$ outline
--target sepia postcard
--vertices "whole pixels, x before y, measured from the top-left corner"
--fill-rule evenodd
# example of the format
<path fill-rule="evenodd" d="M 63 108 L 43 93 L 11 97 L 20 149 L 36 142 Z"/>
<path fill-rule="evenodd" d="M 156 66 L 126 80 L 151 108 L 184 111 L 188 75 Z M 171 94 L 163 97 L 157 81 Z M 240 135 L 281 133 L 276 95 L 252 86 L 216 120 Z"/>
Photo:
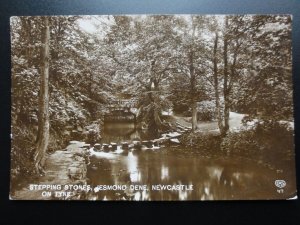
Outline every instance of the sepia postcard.
<path fill-rule="evenodd" d="M 15 16 L 10 18 L 11 38 L 12 85 L 11 92 L 11 165 L 10 200 L 65 200 L 156 201 L 247 200 L 297 199 L 295 162 L 292 63 L 292 15 L 173 15 L 29 16 Z"/>

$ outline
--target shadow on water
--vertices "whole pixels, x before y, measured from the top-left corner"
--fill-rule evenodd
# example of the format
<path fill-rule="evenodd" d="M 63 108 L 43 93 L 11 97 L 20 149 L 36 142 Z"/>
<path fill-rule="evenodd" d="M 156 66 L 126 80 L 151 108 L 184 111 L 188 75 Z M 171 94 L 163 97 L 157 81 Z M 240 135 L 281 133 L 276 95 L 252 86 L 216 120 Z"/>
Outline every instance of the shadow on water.
<path fill-rule="evenodd" d="M 153 139 L 159 137 L 159 136 L 160 135 L 151 133 L 145 130 L 140 130 L 136 129 L 136 125 L 133 123 L 121 122 L 123 123 L 117 122 L 113 123 L 114 122 L 108 123 L 104 124 L 104 129 L 102 135 L 102 143 L 109 143 L 114 142 L 119 144 L 124 141 L 143 140 L 148 140 Z"/>
<path fill-rule="evenodd" d="M 92 199 L 106 200 L 208 200 L 237 199 L 263 199 L 286 198 L 292 193 L 294 186 L 293 179 L 286 181 L 285 193 L 278 193 L 274 183 L 278 176 L 276 172 L 252 162 L 234 158 L 210 158 L 198 156 L 177 154 L 176 151 L 168 151 L 170 147 L 165 147 L 158 150 L 147 150 L 139 152 L 131 151 L 125 154 L 116 154 L 115 152 L 105 153 L 91 156 L 91 163 L 88 170 L 88 177 L 92 186 L 101 185 L 106 186 L 119 185 L 127 188 L 120 190 L 100 190 L 95 194 L 89 197 Z M 126 127 L 125 123 L 111 126 L 105 127 L 103 137 L 103 143 L 128 141 L 136 139 L 144 140 L 149 139 L 151 135 L 137 131 L 132 124 Z M 185 185 L 185 188 L 178 190 L 154 190 L 155 185 Z M 133 185 L 138 185 L 144 190 L 133 190 L 129 187 Z M 178 151 L 183 147 L 178 146 Z M 191 184 L 193 190 L 189 189 Z"/>

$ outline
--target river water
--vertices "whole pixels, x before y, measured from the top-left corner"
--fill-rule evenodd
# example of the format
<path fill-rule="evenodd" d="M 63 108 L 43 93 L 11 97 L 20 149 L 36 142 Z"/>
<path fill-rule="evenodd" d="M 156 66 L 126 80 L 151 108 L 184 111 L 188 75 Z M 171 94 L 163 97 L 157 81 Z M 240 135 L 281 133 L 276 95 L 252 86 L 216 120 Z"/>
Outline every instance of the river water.
<path fill-rule="evenodd" d="M 119 146 L 117 151 L 111 152 L 92 152 L 90 159 L 91 162 L 88 168 L 88 176 L 89 184 L 96 188 L 94 193 L 90 194 L 89 199 L 100 200 L 210 200 L 263 199 L 286 198 L 290 197 L 294 189 L 295 183 L 293 179 L 288 179 L 283 175 L 282 171 L 277 171 L 252 161 L 239 158 L 219 157 L 213 157 L 190 154 L 181 154 L 188 151 L 180 146 L 171 146 L 153 150 L 130 151 L 123 154 Z M 123 141 L 142 140 L 147 140 L 157 138 L 146 132 L 140 132 L 135 129 L 133 124 L 107 124 L 104 129 L 102 142 L 105 143 L 115 142 L 119 144 Z M 287 184 L 281 193 L 273 183 L 279 179 L 285 179 Z M 104 190 L 110 187 L 118 190 Z M 171 190 L 160 190 L 164 188 Z"/>

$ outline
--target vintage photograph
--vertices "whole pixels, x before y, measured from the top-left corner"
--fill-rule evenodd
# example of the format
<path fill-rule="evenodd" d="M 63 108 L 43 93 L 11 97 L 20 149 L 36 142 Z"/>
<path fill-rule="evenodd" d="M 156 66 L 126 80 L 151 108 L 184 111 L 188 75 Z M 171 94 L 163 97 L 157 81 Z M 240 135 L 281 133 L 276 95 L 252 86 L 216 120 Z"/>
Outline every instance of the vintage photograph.
<path fill-rule="evenodd" d="M 297 199 L 295 166 L 292 64 L 292 15 L 184 15 L 172 15 L 30 16 L 15 16 L 10 18 L 11 38 L 11 133 L 11 163 L 10 200 L 111 200 L 131 201 L 242 200 Z"/>

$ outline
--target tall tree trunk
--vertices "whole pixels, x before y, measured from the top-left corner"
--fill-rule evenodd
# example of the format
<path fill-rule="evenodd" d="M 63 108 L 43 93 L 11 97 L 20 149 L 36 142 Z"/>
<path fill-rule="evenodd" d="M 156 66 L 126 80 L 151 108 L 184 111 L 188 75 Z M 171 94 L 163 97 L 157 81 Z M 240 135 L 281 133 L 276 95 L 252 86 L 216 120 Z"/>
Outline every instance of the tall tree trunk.
<path fill-rule="evenodd" d="M 91 116 L 92 121 L 97 119 L 97 113 L 96 104 L 94 102 L 94 92 L 93 88 L 94 80 L 93 72 L 91 71 L 87 72 L 89 73 L 89 90 L 88 90 L 90 101 L 88 105 L 88 110 Z"/>
<path fill-rule="evenodd" d="M 218 71 L 217 58 L 218 40 L 218 32 L 216 32 L 215 35 L 214 45 L 213 54 L 213 68 L 214 86 L 216 106 L 216 111 L 218 123 L 218 125 L 220 132 L 223 132 L 224 128 L 222 116 L 221 111 L 220 101 L 219 92 L 219 88 Z"/>
<path fill-rule="evenodd" d="M 152 108 L 151 111 L 151 120 L 152 124 L 150 125 L 148 124 L 151 129 L 152 132 L 158 132 L 158 131 L 163 129 L 164 127 L 164 125 L 160 118 L 161 114 L 161 113 L 160 109 L 156 107 L 158 98 L 157 97 L 159 89 L 159 82 L 155 77 L 155 72 L 153 68 L 154 68 L 156 62 L 157 61 L 153 60 L 150 62 L 149 73 L 150 78 L 149 82 L 146 87 L 148 94 L 147 94 Z"/>
<path fill-rule="evenodd" d="M 196 94 L 196 81 L 194 63 L 194 53 L 192 49 L 191 49 L 190 53 L 189 62 L 190 66 L 189 70 L 190 74 L 190 83 L 191 87 L 190 92 L 191 98 L 192 116 L 192 131 L 195 131 L 197 128 L 197 104 L 195 96 Z"/>
<path fill-rule="evenodd" d="M 224 50 L 223 54 L 224 66 L 224 83 L 223 87 L 224 103 L 224 127 L 222 131 L 221 130 L 222 135 L 224 135 L 228 132 L 229 128 L 229 103 L 230 105 L 229 98 L 228 77 L 229 76 L 228 71 L 228 36 L 226 32 L 227 32 L 228 28 L 228 18 L 226 15 L 225 21 L 225 25 L 224 44 Z"/>
<path fill-rule="evenodd" d="M 49 78 L 49 61 L 50 53 L 49 55 L 50 36 L 48 16 L 47 18 L 46 16 L 42 18 L 44 27 L 43 28 L 42 36 L 41 69 L 39 101 L 39 107 L 38 128 L 38 132 L 36 150 L 34 158 L 35 167 L 38 173 L 42 173 L 45 160 L 45 154 L 48 146 L 49 138 L 49 95 L 48 91 L 49 85 L 48 86 Z"/>
<path fill-rule="evenodd" d="M 194 98 L 193 96 L 192 111 L 192 131 L 195 131 L 197 128 L 197 103 Z"/>
<path fill-rule="evenodd" d="M 153 104 L 155 105 L 158 103 L 156 102 L 159 98 L 159 81 L 153 77 L 151 87 L 151 92 L 152 96 L 151 96 Z M 154 120 L 156 125 L 159 130 L 162 130 L 166 127 L 161 119 L 161 112 L 159 108 L 155 107 L 154 108 L 154 112 L 153 110 L 154 116 Z"/>
<path fill-rule="evenodd" d="M 24 48 L 27 61 L 27 65 L 29 69 L 32 65 L 32 61 L 33 62 L 31 54 L 32 50 L 31 45 L 32 40 L 31 35 L 31 21 L 30 19 L 25 17 L 21 17 L 21 22 L 23 30 L 24 28 L 24 32 L 25 40 L 26 40 Z"/>

